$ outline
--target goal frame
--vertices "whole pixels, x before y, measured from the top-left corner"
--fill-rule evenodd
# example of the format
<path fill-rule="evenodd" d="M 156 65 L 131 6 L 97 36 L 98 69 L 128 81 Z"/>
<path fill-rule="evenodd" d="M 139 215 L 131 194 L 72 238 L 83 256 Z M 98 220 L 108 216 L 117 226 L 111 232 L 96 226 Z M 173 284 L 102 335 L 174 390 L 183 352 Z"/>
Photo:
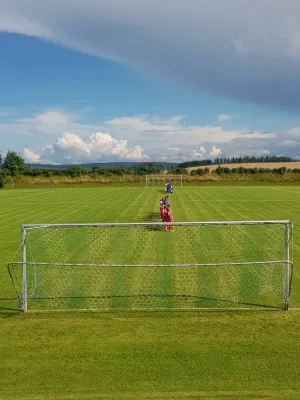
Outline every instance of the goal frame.
<path fill-rule="evenodd" d="M 290 259 L 290 245 L 293 229 L 293 224 L 288 220 L 269 220 L 265 221 L 234 221 L 190 222 L 168 222 L 167 226 L 192 226 L 243 225 L 266 225 L 279 224 L 285 226 L 284 233 L 284 249 L 285 259 L 281 260 L 263 261 L 223 263 L 205 264 L 173 264 L 163 265 L 159 264 L 155 265 L 140 265 L 136 264 L 130 265 L 110 265 L 116 267 L 122 267 L 126 266 L 133 267 L 142 266 L 140 267 L 162 266 L 166 267 L 170 266 L 202 266 L 213 267 L 229 265 L 243 265 L 276 264 L 284 264 L 284 273 L 285 277 L 284 288 L 284 309 L 288 310 L 289 306 L 290 290 L 290 279 L 293 263 Z M 160 222 L 135 222 L 130 223 L 96 223 L 50 224 L 25 224 L 21 226 L 21 238 L 22 258 L 22 262 L 14 262 L 9 264 L 22 264 L 22 301 L 21 308 L 23 312 L 28 312 L 27 279 L 27 265 L 35 264 L 40 265 L 56 265 L 51 263 L 39 263 L 27 262 L 26 247 L 26 234 L 28 230 L 43 228 L 60 228 L 64 229 L 80 227 L 99 227 L 103 228 L 122 227 L 160 226 L 162 227 L 166 226 L 166 223 Z M 70 264 L 58 263 L 62 266 L 74 265 L 81 266 L 106 266 L 103 264 Z"/>
<path fill-rule="evenodd" d="M 164 180 L 171 180 L 173 177 L 174 179 L 176 178 L 180 180 L 180 187 L 182 187 L 183 179 L 183 175 L 146 175 L 146 189 L 148 186 L 148 182 L 150 178 L 159 178 L 163 181 Z"/>

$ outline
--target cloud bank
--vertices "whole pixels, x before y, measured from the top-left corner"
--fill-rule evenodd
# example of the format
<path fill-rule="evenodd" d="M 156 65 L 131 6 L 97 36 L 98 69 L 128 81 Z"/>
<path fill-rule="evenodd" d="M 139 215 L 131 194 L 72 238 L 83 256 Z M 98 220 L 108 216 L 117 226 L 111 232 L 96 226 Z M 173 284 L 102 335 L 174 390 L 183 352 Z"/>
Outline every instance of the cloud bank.
<path fill-rule="evenodd" d="M 300 22 L 300 2 L 293 0 L 185 0 L 99 0 L 0 0 L 0 31 L 22 34 L 45 39 L 82 52 L 115 61 L 142 71 L 189 87 L 195 90 L 202 90 L 230 97 L 294 109 L 300 106 Z"/>
<path fill-rule="evenodd" d="M 299 127 L 280 132 L 250 132 L 246 130 L 230 130 L 218 125 L 212 126 L 188 125 L 181 116 L 171 116 L 167 118 L 144 116 L 121 117 L 106 121 L 99 125 L 89 125 L 82 122 L 79 115 L 68 113 L 62 110 L 48 110 L 29 118 L 12 120 L 5 123 L 0 123 L 0 137 L 7 134 L 18 135 L 19 148 L 13 148 L 22 153 L 28 163 L 52 163 L 59 164 L 70 163 L 120 161 L 144 161 L 148 160 L 181 162 L 188 160 L 214 158 L 220 155 L 227 157 L 233 156 L 266 154 L 279 155 L 283 154 L 296 158 L 300 158 L 300 131 Z M 37 144 L 37 138 L 42 138 L 43 145 Z"/>
<path fill-rule="evenodd" d="M 87 140 L 73 133 L 63 133 L 62 136 L 58 137 L 55 143 L 45 146 L 39 154 L 28 148 L 24 148 L 23 153 L 26 162 L 31 163 L 35 163 L 66 164 L 71 163 L 73 164 L 82 163 L 114 161 L 146 161 L 149 157 L 146 155 L 141 147 L 137 145 L 132 148 L 128 148 L 128 144 L 127 140 L 118 140 L 113 138 L 110 134 L 97 132 L 89 136 Z"/>

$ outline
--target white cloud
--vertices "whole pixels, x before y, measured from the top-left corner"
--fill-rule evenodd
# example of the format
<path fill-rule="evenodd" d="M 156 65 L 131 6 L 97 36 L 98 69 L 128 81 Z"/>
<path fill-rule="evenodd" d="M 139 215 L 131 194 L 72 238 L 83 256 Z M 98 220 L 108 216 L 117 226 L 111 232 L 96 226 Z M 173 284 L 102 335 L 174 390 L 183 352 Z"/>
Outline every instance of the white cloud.
<path fill-rule="evenodd" d="M 167 148 L 167 151 L 173 152 L 177 152 L 175 153 L 179 152 L 179 148 L 175 148 L 177 147 L 173 148 Z"/>
<path fill-rule="evenodd" d="M 299 141 L 291 140 L 285 140 L 281 142 L 281 146 L 289 146 L 287 147 L 294 146 L 299 147 L 299 151 L 300 149 L 300 145 Z"/>
<path fill-rule="evenodd" d="M 217 157 L 222 154 L 222 153 L 221 149 L 214 146 L 213 146 L 210 153 L 209 152 L 209 156 L 213 158 L 216 157 Z"/>
<path fill-rule="evenodd" d="M 39 135 L 61 135 L 63 132 L 70 131 L 77 134 L 84 135 L 88 135 L 96 131 L 100 127 L 96 125 L 85 124 L 80 121 L 81 116 L 77 114 L 68 112 L 61 110 L 49 109 L 26 118 L 12 118 L 8 121 L 0 123 L 0 135 L 14 134 L 34 136 Z"/>
<path fill-rule="evenodd" d="M 233 118 L 233 116 L 232 115 L 222 114 L 218 116 L 217 121 L 221 122 L 226 121 Z"/>
<path fill-rule="evenodd" d="M 300 134 L 300 127 L 294 127 L 294 128 L 286 130 L 285 133 L 285 138 L 292 140 L 298 140 L 299 142 Z"/>
<path fill-rule="evenodd" d="M 169 124 L 167 119 L 161 121 L 157 118 L 153 119 L 150 117 L 126 117 L 124 118 L 119 118 L 108 121 L 106 123 L 108 127 L 114 130 L 125 131 L 127 135 L 133 135 L 137 132 L 142 133 L 157 133 L 158 137 L 162 139 L 166 135 L 171 145 L 172 138 L 175 134 L 182 144 L 186 144 L 193 140 L 201 144 L 205 142 L 214 142 L 218 143 L 223 142 L 228 142 L 239 137 L 255 139 L 269 137 L 275 134 L 271 133 L 257 132 L 251 132 L 240 130 L 225 131 L 223 127 L 217 126 L 196 126 L 184 124 L 182 118 L 181 118 L 176 121 L 173 118 L 173 124 Z"/>
<path fill-rule="evenodd" d="M 86 141 L 78 135 L 71 133 L 65 133 L 60 137 L 58 137 L 55 144 L 46 146 L 41 152 L 41 154 L 34 153 L 31 149 L 25 148 L 23 152 L 27 162 L 35 163 L 33 162 L 56 163 L 61 164 L 66 162 L 79 163 L 84 163 L 118 160 L 142 161 L 148 159 L 148 157 L 140 146 L 135 146 L 129 149 L 127 140 L 119 140 L 115 139 L 109 134 L 97 132 L 89 136 L 88 140 Z"/>
<path fill-rule="evenodd" d="M 206 151 L 204 147 L 202 146 L 201 146 L 198 151 L 194 149 L 193 148 L 192 152 L 189 157 L 191 159 L 196 159 L 201 158 L 205 155 Z"/>
<path fill-rule="evenodd" d="M 60 44 L 79 51 L 115 61 L 190 87 L 223 95 L 294 108 L 300 105 L 299 93 L 300 89 L 300 30 L 299 26 L 300 12 L 300 2 L 293 0 L 200 0 L 173 0 L 170 8 L 170 0 L 59 0 L 0 0 L 0 30 L 32 36 Z"/>
<path fill-rule="evenodd" d="M 163 119 L 147 117 L 126 117 L 113 119 L 106 122 L 108 126 L 114 129 L 131 130 L 142 132 L 149 132 L 154 131 L 161 132 L 176 131 L 180 131 L 182 127 L 181 128 L 180 122 L 182 121 L 182 117 L 173 116 L 168 119 Z"/>
<path fill-rule="evenodd" d="M 56 144 L 57 147 L 63 150 L 67 150 L 71 151 L 75 153 L 78 152 L 83 155 L 87 155 L 90 154 L 90 146 L 86 143 L 85 143 L 81 137 L 72 133 L 64 133 L 63 136 L 58 138 Z"/>
<path fill-rule="evenodd" d="M 202 145 L 199 150 L 199 152 L 201 155 L 202 157 L 206 152 L 206 151 L 204 147 Z"/>
<path fill-rule="evenodd" d="M 39 155 L 35 153 L 31 150 L 27 148 L 24 148 L 23 152 L 23 156 L 26 162 L 29 163 L 39 163 L 41 160 Z"/>
<path fill-rule="evenodd" d="M 148 159 L 148 156 L 143 154 L 143 149 L 137 145 L 132 148 L 128 148 L 128 141 L 123 139 L 119 140 L 113 138 L 110 134 L 100 133 L 96 133 L 90 136 L 90 141 L 89 146 L 91 150 L 91 156 L 101 157 L 109 155 L 117 156 L 121 159 L 127 159 L 139 161 L 143 160 Z"/>

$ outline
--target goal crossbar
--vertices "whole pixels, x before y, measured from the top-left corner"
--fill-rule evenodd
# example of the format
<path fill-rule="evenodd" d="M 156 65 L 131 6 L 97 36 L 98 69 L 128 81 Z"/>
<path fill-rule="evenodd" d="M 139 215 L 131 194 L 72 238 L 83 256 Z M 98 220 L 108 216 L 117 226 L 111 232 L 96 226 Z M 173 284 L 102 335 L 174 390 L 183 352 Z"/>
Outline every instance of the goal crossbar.
<path fill-rule="evenodd" d="M 166 226 L 164 225 L 173 226 L 203 226 L 226 225 L 261 225 L 265 224 L 268 225 L 276 224 L 286 225 L 292 223 L 288 220 L 260 220 L 256 221 L 213 221 L 191 222 L 170 222 L 166 223 L 162 222 L 142 222 L 120 223 L 82 223 L 60 224 L 22 224 L 22 230 L 38 228 L 63 228 L 86 227 L 123 227 L 146 226 Z"/>
<path fill-rule="evenodd" d="M 68 266 L 82 266 L 105 267 L 144 267 L 186 267 L 212 267 L 233 266 L 264 265 L 269 265 L 287 263 L 293 266 L 293 262 L 289 260 L 277 260 L 273 261 L 257 261 L 253 262 L 217 263 L 204 263 L 182 264 L 114 264 L 82 263 L 60 263 L 38 262 L 26 262 L 26 265 L 40 266 L 63 266 L 61 267 Z M 8 266 L 13 265 L 21 265 L 24 263 L 21 261 L 19 262 L 12 262 L 8 264 Z"/>
<path fill-rule="evenodd" d="M 180 184 L 181 188 L 182 187 L 183 177 L 183 175 L 146 175 L 146 187 L 148 187 L 148 182 L 152 180 L 166 181 L 175 180 L 173 179 L 179 180 Z"/>

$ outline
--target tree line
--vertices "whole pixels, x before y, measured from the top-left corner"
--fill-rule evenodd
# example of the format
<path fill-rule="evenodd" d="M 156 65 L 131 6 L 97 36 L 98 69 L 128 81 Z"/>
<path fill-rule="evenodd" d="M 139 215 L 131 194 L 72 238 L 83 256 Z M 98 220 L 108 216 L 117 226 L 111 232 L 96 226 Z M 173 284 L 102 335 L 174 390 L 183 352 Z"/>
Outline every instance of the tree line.
<path fill-rule="evenodd" d="M 4 158 L 0 155 L 0 188 L 4 187 L 4 181 L 7 176 L 17 177 L 19 175 L 35 177 L 44 177 L 48 178 L 62 176 L 74 178 L 84 176 L 105 176 L 138 175 L 140 176 L 165 173 L 175 175 L 187 175 L 186 167 L 195 166 L 201 166 L 220 165 L 214 171 L 210 172 L 208 167 L 191 171 L 191 176 L 199 176 L 210 173 L 221 175 L 232 174 L 254 174 L 269 173 L 284 174 L 288 172 L 296 173 L 300 173 L 300 169 L 295 169 L 291 170 L 284 167 L 272 169 L 266 168 L 246 168 L 240 167 L 230 169 L 223 164 L 253 163 L 256 162 L 264 163 L 277 162 L 289 162 L 296 161 L 289 157 L 271 157 L 267 156 L 263 157 L 247 157 L 217 158 L 213 161 L 212 160 L 192 161 L 180 164 L 177 167 L 173 166 L 166 172 L 163 164 L 155 163 L 142 163 L 129 167 L 105 167 L 93 166 L 90 170 L 80 165 L 74 165 L 66 168 L 32 168 L 26 164 L 24 159 L 15 152 L 9 150 Z"/>
<path fill-rule="evenodd" d="M 93 166 L 90 170 L 80 165 L 75 165 L 65 168 L 32 168 L 26 164 L 24 159 L 15 152 L 9 150 L 5 157 L 2 157 L 0 152 L 0 186 L 3 187 L 5 178 L 9 176 L 15 177 L 19 175 L 35 177 L 53 177 L 64 176 L 73 178 L 83 176 L 105 176 L 138 175 L 140 176 L 154 174 L 160 174 L 164 172 L 164 164 L 152 163 L 151 162 L 138 164 L 131 167 L 110 167 L 112 168 L 105 167 Z M 186 173 L 186 169 L 173 167 L 167 172 L 173 174 L 182 174 Z"/>
<path fill-rule="evenodd" d="M 210 172 L 209 168 L 200 169 L 192 170 L 190 174 L 192 176 L 202 176 L 209 173 L 216 174 L 221 176 L 231 174 L 246 174 L 250 175 L 257 174 L 262 174 L 271 173 L 276 174 L 283 175 L 287 173 L 300 173 L 300 168 L 289 169 L 285 167 L 273 168 L 274 169 L 266 168 L 256 168 L 258 167 L 250 168 L 239 167 L 237 168 L 230 168 L 219 165 L 216 169 Z"/>
<path fill-rule="evenodd" d="M 186 168 L 198 166 L 205 166 L 225 164 L 230 164 L 253 163 L 264 163 L 287 162 L 293 162 L 298 161 L 289 157 L 283 156 L 262 156 L 258 157 L 252 156 L 253 157 L 247 156 L 242 157 L 232 157 L 226 158 L 218 157 L 213 160 L 209 159 L 205 160 L 201 160 L 187 161 L 178 165 L 179 168 Z"/>

